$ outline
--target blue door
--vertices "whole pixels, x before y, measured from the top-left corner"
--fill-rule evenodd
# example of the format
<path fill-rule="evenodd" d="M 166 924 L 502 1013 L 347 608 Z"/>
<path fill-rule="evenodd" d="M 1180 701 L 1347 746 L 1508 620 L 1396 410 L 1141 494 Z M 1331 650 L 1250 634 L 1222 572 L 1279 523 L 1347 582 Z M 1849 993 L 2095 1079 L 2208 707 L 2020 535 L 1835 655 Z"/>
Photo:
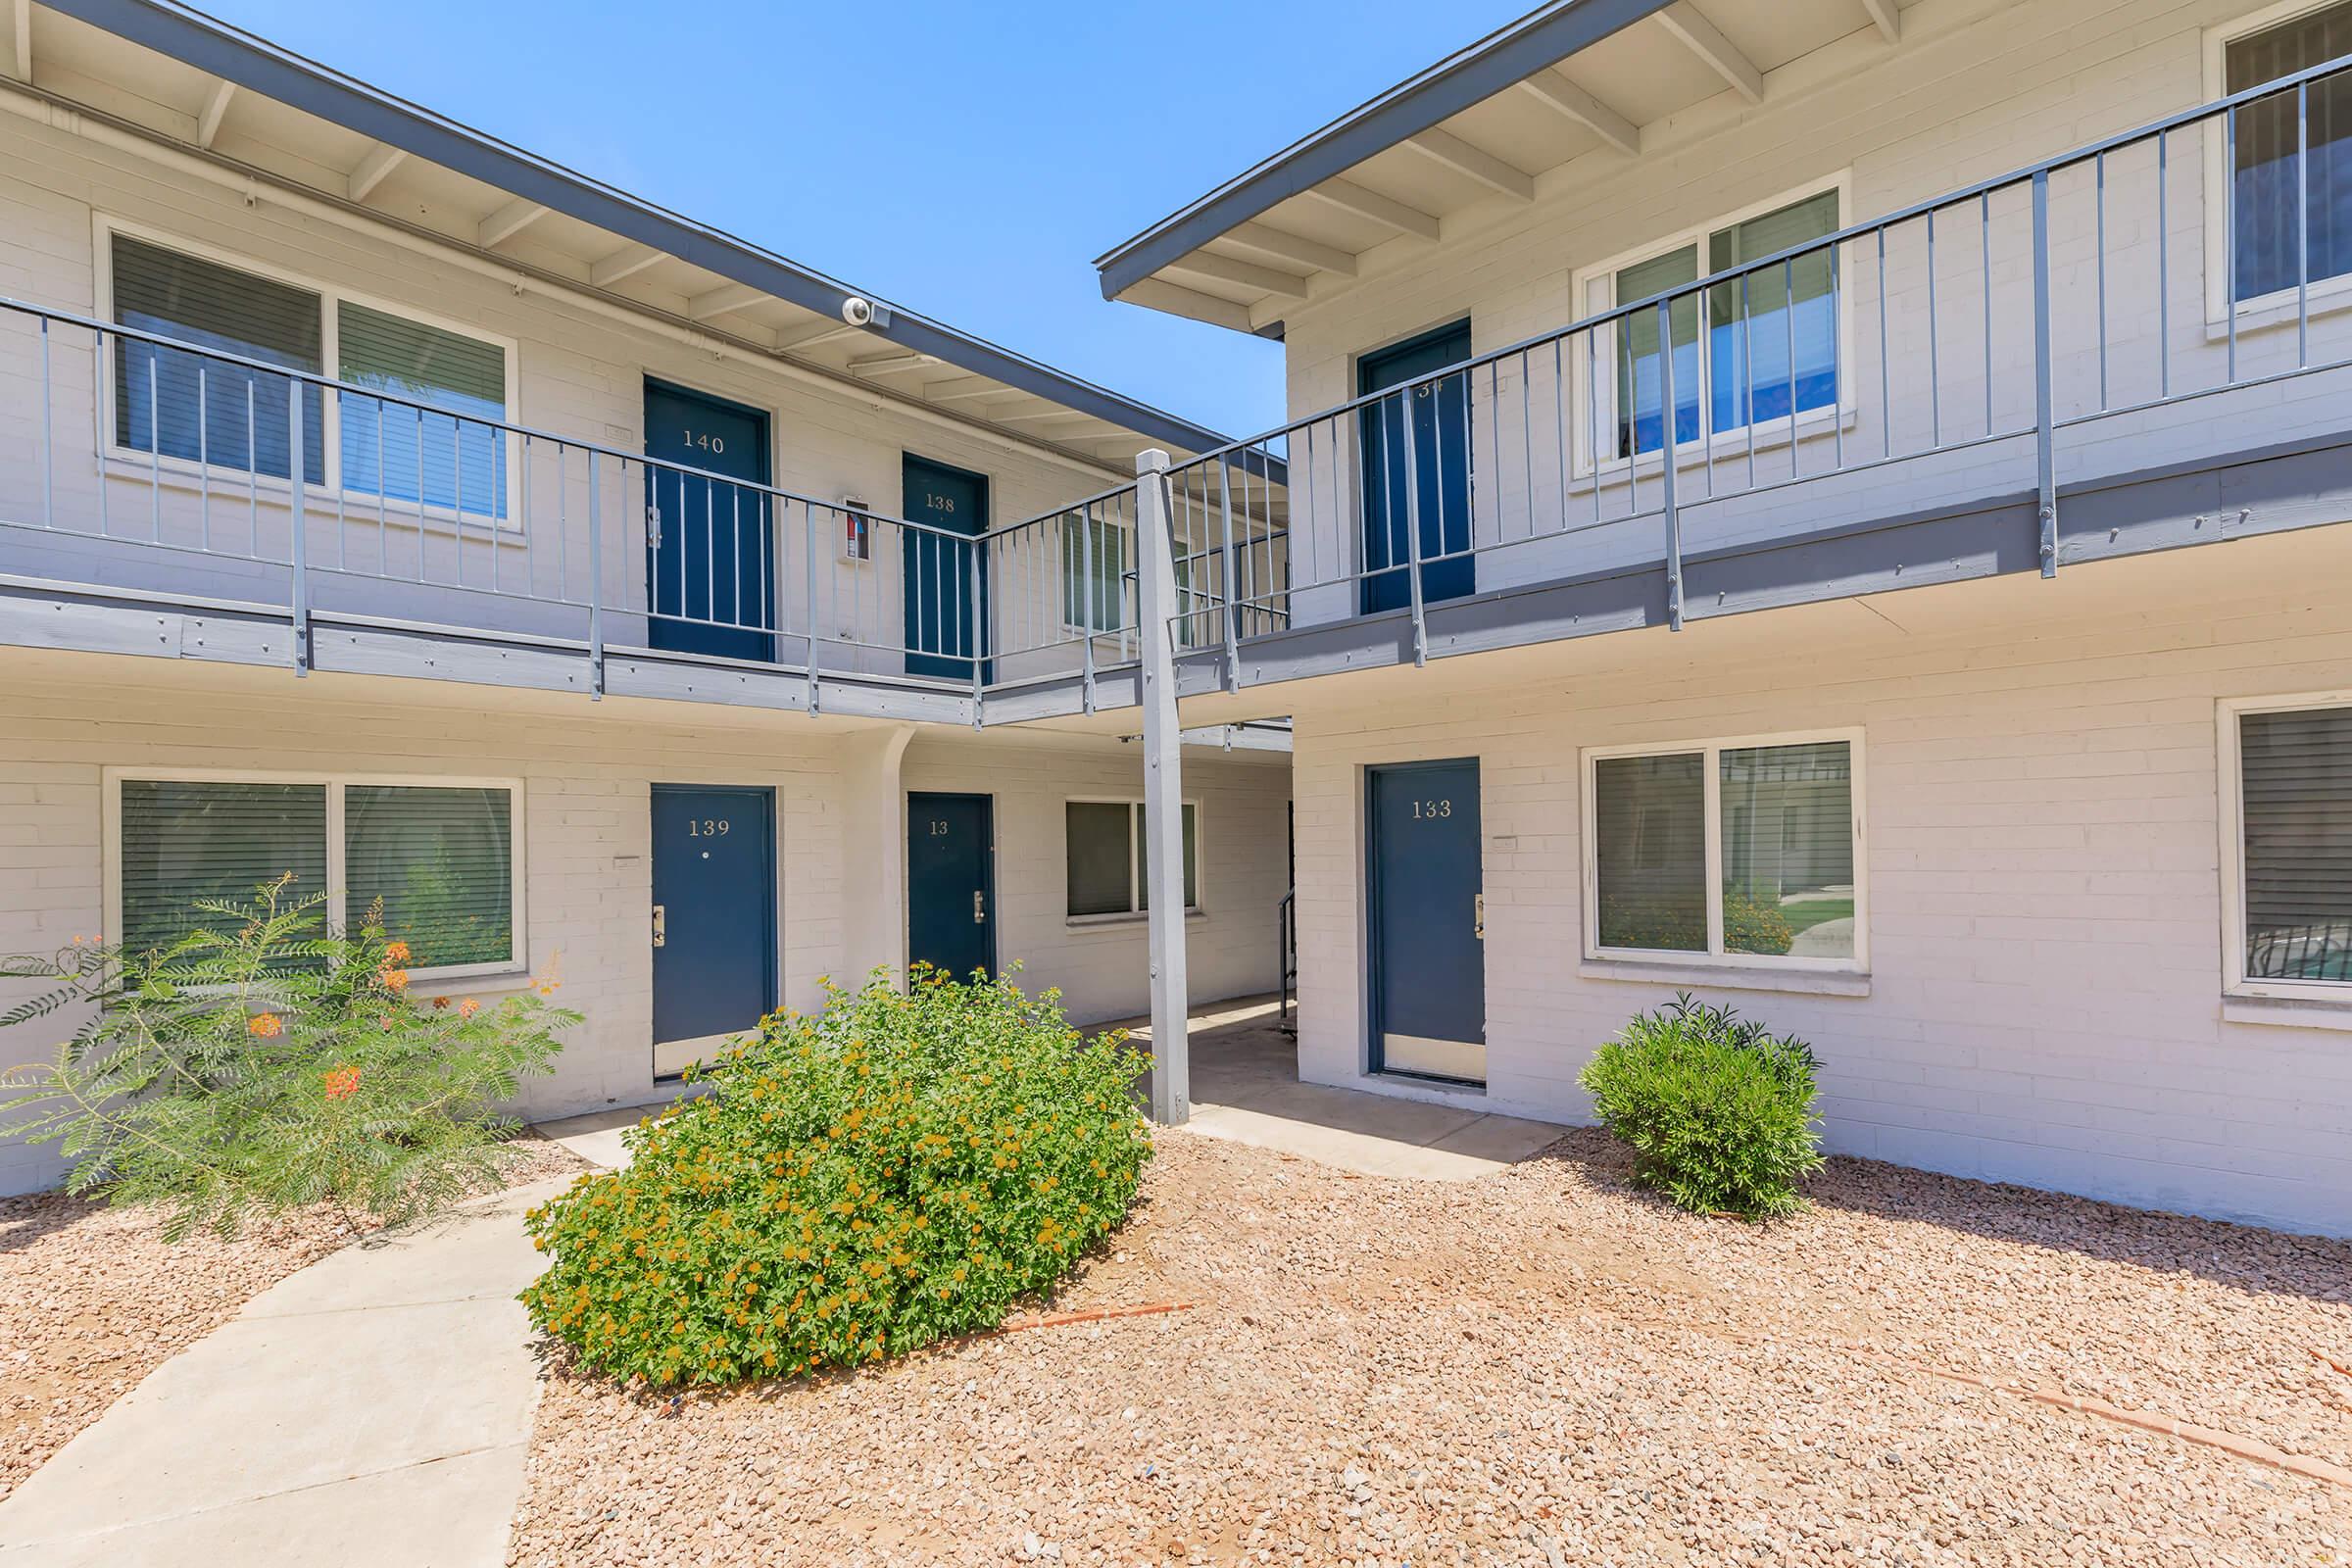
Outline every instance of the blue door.
<path fill-rule="evenodd" d="M 1368 776 L 1368 860 L 1372 1069 L 1466 1082 L 1485 1081 L 1484 930 L 1479 764 L 1473 759 L 1372 768 Z"/>
<path fill-rule="evenodd" d="M 903 583 L 907 673 L 970 681 L 975 656 L 986 665 L 985 627 L 988 589 L 985 553 L 974 546 L 931 532 L 908 529 L 903 547 Z M 989 495 L 986 477 L 907 454 L 903 459 L 904 518 L 949 534 L 977 535 L 987 528 Z"/>
<path fill-rule="evenodd" d="M 769 496 L 753 486 L 769 482 L 767 416 L 717 398 L 648 380 L 645 391 L 646 450 L 650 458 L 748 482 L 740 485 L 648 465 L 647 474 L 649 642 L 656 648 L 760 661 L 773 660 L 776 580 Z"/>
<path fill-rule="evenodd" d="M 907 800 L 908 963 L 927 962 L 959 979 L 969 979 L 975 970 L 995 970 L 993 868 L 994 855 L 992 799 L 984 795 L 910 793 Z"/>
<path fill-rule="evenodd" d="M 652 789 L 653 1012 L 656 1075 L 673 1075 L 734 1035 L 748 1032 L 776 1004 L 776 931 L 773 794 L 767 789 L 655 784 Z"/>
<path fill-rule="evenodd" d="M 1424 603 L 1468 596 L 1476 590 L 1476 561 L 1472 555 L 1472 466 L 1468 376 L 1460 372 L 1363 407 L 1358 416 L 1364 483 L 1362 609 L 1367 613 L 1410 605 L 1411 521 L 1417 513 Z M 1359 360 L 1359 395 L 1373 393 L 1470 358 L 1470 323 L 1464 321 Z"/>

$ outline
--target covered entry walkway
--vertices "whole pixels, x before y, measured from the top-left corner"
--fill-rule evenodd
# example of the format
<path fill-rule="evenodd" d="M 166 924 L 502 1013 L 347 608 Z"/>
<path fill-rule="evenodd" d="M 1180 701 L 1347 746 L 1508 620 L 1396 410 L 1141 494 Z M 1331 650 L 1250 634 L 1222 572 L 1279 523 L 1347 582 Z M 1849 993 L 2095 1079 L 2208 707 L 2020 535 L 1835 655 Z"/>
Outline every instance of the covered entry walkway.
<path fill-rule="evenodd" d="M 1300 1155 L 1325 1164 L 1369 1174 L 1442 1180 L 1469 1180 L 1533 1154 L 1565 1131 L 1554 1125 L 1298 1081 L 1294 1041 L 1279 1029 L 1279 1002 L 1271 996 L 1205 1004 L 1191 1012 L 1189 1030 L 1192 1111 L 1187 1127 L 1205 1135 Z M 1152 1032 L 1148 1018 L 1122 1024 L 1145 1050 Z"/>

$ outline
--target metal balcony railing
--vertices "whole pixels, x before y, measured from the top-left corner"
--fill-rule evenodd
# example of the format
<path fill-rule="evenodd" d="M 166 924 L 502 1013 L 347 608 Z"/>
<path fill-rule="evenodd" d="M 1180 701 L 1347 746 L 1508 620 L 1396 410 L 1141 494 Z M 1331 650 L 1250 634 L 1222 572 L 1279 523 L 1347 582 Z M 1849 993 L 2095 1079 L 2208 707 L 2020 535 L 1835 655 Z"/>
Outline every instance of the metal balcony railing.
<path fill-rule="evenodd" d="M 607 651 L 757 663 L 962 690 L 1134 662 L 1133 483 L 975 536 L 438 405 L 393 387 L 360 385 L 203 344 L 23 302 L 0 299 L 0 572 L 15 578 L 275 611 L 292 616 L 296 666 L 307 667 L 319 618 L 530 640 L 584 650 L 600 669 Z"/>
<path fill-rule="evenodd" d="M 1226 552 L 1228 640 L 1392 612 L 1410 616 L 1415 659 L 1427 658 L 1427 610 L 1448 600 L 1621 569 L 1664 569 L 1668 622 L 1682 624 L 1686 556 L 1738 549 L 1837 523 L 1964 511 L 1973 498 L 2028 490 L 2038 498 L 2042 571 L 2058 567 L 2060 487 L 2167 465 L 2212 464 L 2292 438 L 2352 428 L 2352 141 L 2333 139 L 2352 92 L 2350 60 L 2334 62 L 1588 315 L 1566 325 L 1356 398 L 1171 468 L 1168 515 L 1181 538 L 1212 538 L 1233 496 L 1270 523 Z M 1577 280 L 1602 296 L 1634 270 Z M 1721 256 L 1701 237 L 1690 269 Z"/>

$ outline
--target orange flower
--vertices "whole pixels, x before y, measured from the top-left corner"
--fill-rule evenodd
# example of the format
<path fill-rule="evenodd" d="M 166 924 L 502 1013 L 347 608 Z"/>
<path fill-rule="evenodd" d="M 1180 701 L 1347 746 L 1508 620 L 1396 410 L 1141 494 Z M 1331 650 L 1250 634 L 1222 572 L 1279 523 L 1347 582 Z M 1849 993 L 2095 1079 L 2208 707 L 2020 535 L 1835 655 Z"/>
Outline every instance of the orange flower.
<path fill-rule="evenodd" d="M 431 1005 L 436 1010 L 446 1010 L 451 1004 L 452 999 L 447 996 L 434 997 Z"/>
<path fill-rule="evenodd" d="M 281 1035 L 283 1031 L 282 1021 L 275 1013 L 264 1012 L 249 1017 L 247 1026 L 249 1034 L 259 1038 L 272 1038 Z"/>
<path fill-rule="evenodd" d="M 326 1097 L 331 1098 L 346 1098 L 356 1093 L 359 1087 L 360 1073 L 358 1068 L 346 1064 L 329 1070 L 322 1075 Z"/>
<path fill-rule="evenodd" d="M 395 1019 L 389 1014 L 379 1017 L 380 1028 L 385 1032 L 391 1032 L 395 1026 Z"/>
<path fill-rule="evenodd" d="M 394 941 L 386 945 L 383 956 L 385 966 L 389 968 L 406 963 L 411 956 L 410 946 L 404 941 Z"/>
<path fill-rule="evenodd" d="M 480 1010 L 481 1004 L 477 1000 L 469 998 L 461 1003 L 458 1009 L 462 1018 L 470 1018 Z"/>
<path fill-rule="evenodd" d="M 410 977 L 406 969 L 385 968 L 379 975 L 381 982 L 386 988 L 396 992 L 404 990 L 409 985 Z"/>

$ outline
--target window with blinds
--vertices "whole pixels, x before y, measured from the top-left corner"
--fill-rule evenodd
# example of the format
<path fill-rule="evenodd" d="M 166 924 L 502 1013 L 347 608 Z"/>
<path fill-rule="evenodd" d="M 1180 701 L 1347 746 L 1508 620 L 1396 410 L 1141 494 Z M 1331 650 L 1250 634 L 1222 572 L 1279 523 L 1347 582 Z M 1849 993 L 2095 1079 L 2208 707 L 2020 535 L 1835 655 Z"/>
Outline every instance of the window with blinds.
<path fill-rule="evenodd" d="M 237 362 L 250 360 L 318 373 L 321 368 L 321 299 L 312 292 L 116 234 L 109 250 L 116 322 L 217 351 L 221 357 L 118 337 L 113 360 L 116 444 L 140 452 L 283 478 L 289 474 L 295 399 L 299 399 L 305 482 L 324 482 L 321 389 Z"/>
<path fill-rule="evenodd" d="M 253 903 L 257 889 L 291 873 L 290 897 L 325 895 L 320 922 L 355 928 L 377 910 L 387 935 L 411 944 L 411 967 L 421 972 L 519 962 L 515 921 L 515 844 L 513 790 L 505 786 L 422 786 L 314 781 L 267 782 L 123 780 L 120 787 L 120 927 L 129 952 L 162 949 L 217 918 L 195 908 L 200 900 Z M 339 807 L 343 833 L 341 864 L 328 854 L 330 814 Z"/>
<path fill-rule="evenodd" d="M 250 906 L 260 889 L 289 874 L 293 878 L 281 905 L 327 892 L 326 790 L 324 785 L 125 780 L 121 791 L 120 940 L 135 956 L 169 948 L 200 928 L 232 933 L 243 922 L 199 909 L 200 903 L 218 901 Z"/>
<path fill-rule="evenodd" d="M 341 380 L 386 393 L 386 401 L 349 394 L 342 401 L 340 448 L 343 488 L 372 496 L 493 517 L 505 516 L 508 444 L 498 422 L 506 418 L 507 363 L 503 348 L 349 302 L 337 306 L 337 348 Z"/>
<path fill-rule="evenodd" d="M 2352 272 L 2352 73 L 2314 80 L 2301 94 L 2289 88 L 2234 111 L 2230 194 L 2235 296 L 2240 303 Z M 2322 6 L 2228 42 L 2224 49 L 2225 91 L 2232 95 L 2352 54 L 2352 0 Z"/>
<path fill-rule="evenodd" d="M 1126 530 L 1105 518 L 1090 517 L 1075 513 L 1062 515 L 1060 528 L 1063 589 L 1063 621 L 1066 626 L 1102 633 L 1117 632 L 1123 623 L 1123 587 L 1126 570 Z"/>
<path fill-rule="evenodd" d="M 344 791 L 346 917 L 355 925 L 377 911 L 387 934 L 410 943 L 415 967 L 439 968 L 508 961 L 513 956 L 513 843 L 510 791 L 496 788 L 350 785 Z"/>
<path fill-rule="evenodd" d="M 1149 909 L 1146 870 L 1145 808 L 1141 802 L 1070 802 L 1065 804 L 1066 912 L 1072 917 L 1143 913 Z M 1183 808 L 1184 893 L 1186 909 L 1199 908 L 1198 806 L 1187 802 Z"/>
<path fill-rule="evenodd" d="M 1841 739 L 1597 758 L 1593 760 L 1587 826 L 1592 841 L 1593 951 L 1780 957 L 1852 964 L 1860 955 L 1853 742 Z"/>
<path fill-rule="evenodd" d="M 2352 983 L 2352 707 L 2239 714 L 2238 751 L 2245 977 L 2249 980 Z"/>

